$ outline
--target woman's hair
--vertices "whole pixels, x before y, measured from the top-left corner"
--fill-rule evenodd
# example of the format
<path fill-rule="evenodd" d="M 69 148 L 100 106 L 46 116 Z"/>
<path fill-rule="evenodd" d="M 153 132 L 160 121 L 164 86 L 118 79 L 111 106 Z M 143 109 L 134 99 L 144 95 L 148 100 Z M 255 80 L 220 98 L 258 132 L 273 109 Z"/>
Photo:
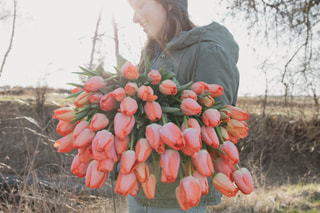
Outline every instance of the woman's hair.
<path fill-rule="evenodd" d="M 146 55 L 149 59 L 151 59 L 155 57 L 154 53 L 154 49 L 157 44 L 162 50 L 164 48 L 167 43 L 171 40 L 179 33 L 183 31 L 188 31 L 195 27 L 196 25 L 189 19 L 189 15 L 188 12 L 177 6 L 173 4 L 167 3 L 166 1 L 160 0 L 154 0 L 161 4 L 166 11 L 167 17 L 167 19 L 165 27 L 163 34 L 160 38 L 161 38 L 161 40 L 149 39 L 147 41 L 143 51 L 142 58 L 141 58 L 139 66 L 140 66 L 140 71 L 144 71 L 144 60 Z"/>

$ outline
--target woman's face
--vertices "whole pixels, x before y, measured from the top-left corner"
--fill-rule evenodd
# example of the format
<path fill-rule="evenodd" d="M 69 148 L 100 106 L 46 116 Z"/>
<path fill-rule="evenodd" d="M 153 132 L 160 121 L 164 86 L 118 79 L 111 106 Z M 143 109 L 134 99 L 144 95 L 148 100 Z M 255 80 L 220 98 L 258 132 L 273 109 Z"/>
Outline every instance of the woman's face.
<path fill-rule="evenodd" d="M 135 23 L 139 23 L 141 27 L 142 27 L 149 38 L 156 39 L 160 39 L 161 41 L 161 36 L 164 30 L 166 21 L 166 12 L 162 5 L 158 2 L 155 0 L 128 0 L 130 5 L 133 9 L 134 11 L 133 22 Z"/>

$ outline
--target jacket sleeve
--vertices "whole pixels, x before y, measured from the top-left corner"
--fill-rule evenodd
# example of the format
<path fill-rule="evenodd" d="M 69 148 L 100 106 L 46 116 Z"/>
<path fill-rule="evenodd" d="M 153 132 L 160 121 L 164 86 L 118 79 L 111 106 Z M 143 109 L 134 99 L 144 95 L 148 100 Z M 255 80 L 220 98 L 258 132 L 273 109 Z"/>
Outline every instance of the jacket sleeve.
<path fill-rule="evenodd" d="M 217 101 L 221 101 L 223 104 L 234 105 L 236 104 L 239 84 L 239 72 L 236 63 L 235 59 L 230 55 L 220 46 L 212 42 L 205 42 L 198 44 L 199 51 L 198 55 L 193 63 L 196 63 L 195 69 L 190 72 L 191 73 L 190 80 L 197 81 L 203 81 L 210 84 L 218 84 L 224 88 L 224 92 L 222 96 L 216 98 Z"/>

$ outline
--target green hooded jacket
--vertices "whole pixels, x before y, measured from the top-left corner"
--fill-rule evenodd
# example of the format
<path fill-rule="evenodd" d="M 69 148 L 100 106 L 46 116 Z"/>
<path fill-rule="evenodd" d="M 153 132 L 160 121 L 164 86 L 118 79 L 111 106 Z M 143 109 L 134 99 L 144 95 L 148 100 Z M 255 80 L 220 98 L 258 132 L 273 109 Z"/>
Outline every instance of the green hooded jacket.
<path fill-rule="evenodd" d="M 206 26 L 198 27 L 186 32 L 182 32 L 170 41 L 160 55 L 153 64 L 153 69 L 159 69 L 165 66 L 165 70 L 174 71 L 176 77 L 180 84 L 184 84 L 193 81 L 201 81 L 212 84 L 218 84 L 224 88 L 224 94 L 217 99 L 224 104 L 235 105 L 237 100 L 237 95 L 239 83 L 239 72 L 236 65 L 238 58 L 239 48 L 232 35 L 225 27 L 215 22 Z M 175 194 L 175 190 L 179 183 L 178 179 L 174 182 L 169 184 L 167 183 L 157 182 L 156 190 L 154 199 L 148 199 L 144 194 L 143 190 L 140 189 L 134 199 L 142 206 L 149 206 L 161 208 L 179 208 Z M 218 205 L 221 201 L 221 194 L 212 186 L 211 177 L 208 179 L 210 190 L 208 194 L 202 197 L 198 206 Z"/>

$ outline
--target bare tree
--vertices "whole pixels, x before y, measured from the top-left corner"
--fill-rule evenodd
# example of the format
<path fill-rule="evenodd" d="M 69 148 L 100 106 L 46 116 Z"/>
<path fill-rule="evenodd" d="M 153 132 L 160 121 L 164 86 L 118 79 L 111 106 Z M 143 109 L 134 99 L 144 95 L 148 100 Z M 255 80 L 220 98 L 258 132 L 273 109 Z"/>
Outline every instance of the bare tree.
<path fill-rule="evenodd" d="M 15 30 L 16 21 L 17 13 L 17 0 L 12 0 L 13 2 L 13 15 L 12 26 L 10 39 L 8 48 L 4 55 L 2 63 L 0 69 L 0 79 L 7 59 L 12 48 L 13 40 L 14 40 Z M 8 17 L 6 16 L 2 16 L 2 18 Z"/>

